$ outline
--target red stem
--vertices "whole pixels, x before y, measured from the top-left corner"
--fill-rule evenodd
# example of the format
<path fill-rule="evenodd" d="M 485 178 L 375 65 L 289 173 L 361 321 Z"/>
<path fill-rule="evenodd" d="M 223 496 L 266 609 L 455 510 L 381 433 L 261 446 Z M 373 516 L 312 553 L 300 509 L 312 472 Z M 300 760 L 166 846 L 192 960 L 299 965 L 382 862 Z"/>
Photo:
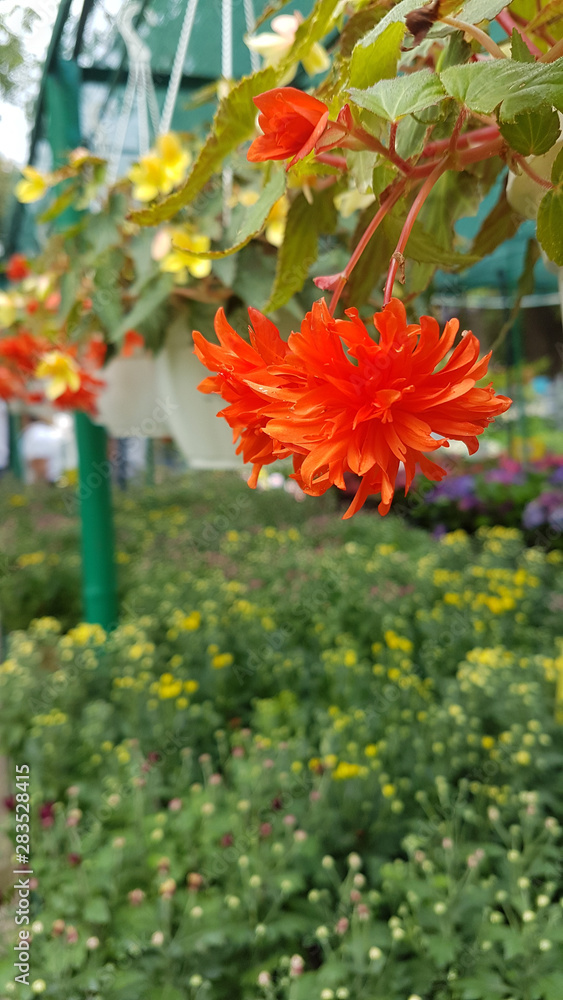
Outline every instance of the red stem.
<path fill-rule="evenodd" d="M 339 279 L 333 293 L 329 307 L 330 314 L 333 315 L 347 281 L 355 266 L 373 235 L 387 213 L 403 194 L 406 186 L 406 179 L 402 179 L 381 205 L 379 209 L 364 232 Z"/>
<path fill-rule="evenodd" d="M 440 161 L 421 187 L 412 204 L 406 219 L 390 264 L 385 287 L 383 305 L 387 305 L 391 298 L 395 279 L 401 257 L 418 214 L 434 185 L 442 174 L 450 165 L 450 159 L 449 155 Z"/>
<path fill-rule="evenodd" d="M 499 135 L 485 143 L 469 148 L 458 154 L 456 158 L 455 169 L 461 170 L 470 163 L 477 162 L 492 156 L 498 155 L 502 150 L 504 146 L 504 139 Z M 434 167 L 438 165 L 442 160 L 435 159 L 428 162 L 419 164 L 411 170 L 410 179 L 418 179 L 428 177 Z"/>
<path fill-rule="evenodd" d="M 459 146 L 460 136 L 460 132 L 467 115 L 467 111 L 465 107 L 462 107 L 460 111 L 452 132 L 450 144 L 450 153 L 454 156 Z"/>
<path fill-rule="evenodd" d="M 552 189 L 554 186 L 551 181 L 540 176 L 532 169 L 523 156 L 519 155 L 514 155 L 514 158 L 523 171 L 540 186 L 548 190 Z"/>
<path fill-rule="evenodd" d="M 388 159 L 404 173 L 409 175 L 411 168 L 409 163 L 402 158 L 395 152 L 394 147 L 387 148 L 375 137 L 371 135 L 361 127 L 356 127 L 353 132 L 353 136 L 363 142 L 366 147 L 380 154 Z"/>
<path fill-rule="evenodd" d="M 514 29 L 518 31 L 522 38 L 530 53 L 537 57 L 542 55 L 541 51 L 527 36 L 525 32 L 519 28 L 509 12 L 505 9 L 495 17 L 497 21 L 510 38 Z"/>
<path fill-rule="evenodd" d="M 477 141 L 488 138 L 492 138 L 498 135 L 498 128 L 494 126 L 485 127 L 461 134 L 457 141 L 457 148 L 459 149 L 468 145 L 473 141 Z M 433 156 L 449 148 L 451 139 L 430 141 L 423 149 L 422 156 Z"/>
<path fill-rule="evenodd" d="M 345 157 L 329 153 L 317 153 L 316 158 L 318 161 L 345 171 L 349 168 Z"/>

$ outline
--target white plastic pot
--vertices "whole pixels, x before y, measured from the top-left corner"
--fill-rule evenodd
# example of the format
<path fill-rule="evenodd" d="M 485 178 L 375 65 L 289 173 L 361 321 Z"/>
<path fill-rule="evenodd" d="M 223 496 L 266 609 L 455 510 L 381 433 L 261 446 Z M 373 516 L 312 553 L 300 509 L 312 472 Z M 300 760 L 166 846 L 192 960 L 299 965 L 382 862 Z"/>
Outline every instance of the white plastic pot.
<path fill-rule="evenodd" d="M 518 175 L 509 171 L 507 186 L 507 199 L 512 208 L 526 219 L 535 220 L 537 216 L 539 205 L 546 193 L 547 189 L 538 184 L 522 170 Z M 543 155 L 527 157 L 526 161 L 537 175 L 546 180 L 550 180 L 552 167 L 557 155 L 563 147 L 563 140 L 559 139 L 549 151 Z M 560 123 L 563 128 L 563 116 L 559 115 Z"/>
<path fill-rule="evenodd" d="M 160 394 L 157 378 L 157 368 L 154 356 L 146 354 L 141 357 L 125 358 L 113 358 L 100 373 L 100 377 L 106 384 L 99 394 L 97 406 L 98 412 L 95 422 L 106 427 L 111 436 L 119 438 L 162 438 L 170 435 L 167 400 Z"/>
<path fill-rule="evenodd" d="M 164 345 L 156 360 L 159 388 L 162 398 L 170 402 L 169 423 L 171 433 L 191 468 L 221 470 L 242 468 L 242 459 L 236 455 L 231 429 L 223 418 L 218 418 L 217 413 L 227 405 L 219 396 L 200 393 L 196 387 L 208 374 L 194 354 L 191 334 L 182 321 L 171 327 L 167 334 Z"/>

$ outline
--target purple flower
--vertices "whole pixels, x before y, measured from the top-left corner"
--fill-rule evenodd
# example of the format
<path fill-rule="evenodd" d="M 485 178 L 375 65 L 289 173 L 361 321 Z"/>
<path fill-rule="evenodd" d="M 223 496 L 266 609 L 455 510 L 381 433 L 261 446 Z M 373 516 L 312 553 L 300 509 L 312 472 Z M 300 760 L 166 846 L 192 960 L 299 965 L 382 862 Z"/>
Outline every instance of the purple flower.
<path fill-rule="evenodd" d="M 466 504 L 475 496 L 475 482 L 472 475 L 455 476 L 447 479 L 426 494 L 426 501 L 433 502 L 442 498 L 451 501 L 463 500 Z M 463 508 L 468 510 L 468 505 Z"/>

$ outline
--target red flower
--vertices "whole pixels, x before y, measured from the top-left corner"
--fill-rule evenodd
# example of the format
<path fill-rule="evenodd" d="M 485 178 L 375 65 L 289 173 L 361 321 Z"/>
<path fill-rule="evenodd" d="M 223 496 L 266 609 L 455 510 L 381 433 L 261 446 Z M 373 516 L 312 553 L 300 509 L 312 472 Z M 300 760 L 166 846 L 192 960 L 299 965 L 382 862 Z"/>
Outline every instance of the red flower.
<path fill-rule="evenodd" d="M 15 397 L 22 397 L 25 393 L 25 388 L 24 383 L 21 377 L 5 366 L 0 365 L 0 399 L 9 400 Z"/>
<path fill-rule="evenodd" d="M 345 490 L 345 473 L 352 472 L 361 478 L 359 489 L 345 517 L 357 512 L 370 494 L 381 493 L 380 514 L 388 513 L 401 464 L 405 471 L 405 493 L 409 488 L 418 466 L 430 480 L 441 480 L 447 473 L 425 455 L 449 444 L 449 440 L 462 440 L 473 454 L 478 448 L 477 437 L 494 417 L 508 409 L 512 400 L 494 394 L 493 387 L 475 387 L 487 372 L 490 354 L 479 361 L 479 343 L 472 333 L 465 333 L 443 366 L 437 369 L 452 349 L 459 324 L 451 319 L 441 336 L 437 322 L 432 317 L 422 317 L 419 324 L 407 325 L 404 305 L 394 298 L 374 319 L 380 341 L 373 341 L 355 309 L 349 309 L 346 320 L 333 320 L 323 299 L 315 304 L 302 323 L 300 333 L 291 333 L 282 363 L 273 363 L 263 355 L 252 370 L 239 369 L 234 377 L 238 393 L 247 404 L 240 408 L 238 423 L 231 423 L 228 407 L 223 413 L 244 442 L 250 426 L 272 442 L 269 460 L 294 453 L 294 477 L 306 493 L 319 496 L 333 485 Z M 221 370 L 204 391 L 219 391 L 226 400 L 231 384 L 225 371 L 226 351 L 206 345 L 207 351 L 200 348 L 197 355 L 210 367 Z M 253 322 L 257 326 L 259 314 L 253 313 Z"/>
<path fill-rule="evenodd" d="M 9 280 L 13 282 L 19 281 L 24 279 L 31 273 L 26 258 L 23 254 L 16 253 L 11 256 L 6 269 L 6 274 Z"/>
<path fill-rule="evenodd" d="M 292 87 L 283 87 L 273 89 L 255 97 L 254 101 L 260 112 L 258 123 L 264 134 L 256 138 L 252 143 L 248 151 L 247 158 L 251 161 L 282 160 L 291 158 L 288 168 L 311 152 L 327 127 L 329 112 L 327 106 L 323 102 Z"/>
<path fill-rule="evenodd" d="M 101 334 L 93 335 L 86 348 L 84 355 L 84 363 L 89 367 L 96 369 L 101 368 L 103 365 L 107 351 L 107 346 Z"/>
<path fill-rule="evenodd" d="M 18 372 L 28 375 L 34 374 L 41 355 L 52 346 L 47 340 L 35 337 L 27 331 L 22 331 L 15 336 L 0 339 L 0 358 L 4 360 Z"/>
<path fill-rule="evenodd" d="M 54 801 L 47 801 L 40 806 L 39 812 L 39 816 L 42 827 L 47 828 L 53 826 L 55 819 L 54 810 L 53 808 L 55 804 Z"/>
<path fill-rule="evenodd" d="M 133 356 L 137 348 L 141 348 L 144 347 L 144 337 L 135 330 L 131 329 L 125 333 L 122 347 L 120 353 L 123 358 L 128 358 Z"/>
<path fill-rule="evenodd" d="M 274 324 L 252 307 L 248 313 L 254 327 L 249 327 L 251 344 L 244 340 L 229 325 L 222 308 L 216 313 L 215 330 L 221 346 L 208 343 L 198 331 L 193 332 L 195 354 L 208 369 L 219 372 L 216 376 L 206 378 L 198 387 L 203 393 L 219 393 L 230 405 L 220 413 L 233 430 L 233 439 L 241 438 L 236 454 L 242 453 L 244 462 L 254 463 L 249 485 L 255 488 L 261 467 L 270 464 L 278 458 L 290 456 L 291 451 L 263 431 L 269 419 L 266 413 L 270 400 L 268 384 L 275 393 L 277 378 L 268 374 L 268 366 L 275 367 L 282 364 L 288 349 L 287 343 L 282 340 Z"/>
<path fill-rule="evenodd" d="M 53 406 L 65 410 L 76 410 L 85 412 L 95 417 L 97 410 L 97 401 L 100 390 L 106 385 L 103 381 L 95 378 L 83 370 L 79 370 L 80 384 L 78 389 L 74 392 L 68 389 L 51 402 Z"/>

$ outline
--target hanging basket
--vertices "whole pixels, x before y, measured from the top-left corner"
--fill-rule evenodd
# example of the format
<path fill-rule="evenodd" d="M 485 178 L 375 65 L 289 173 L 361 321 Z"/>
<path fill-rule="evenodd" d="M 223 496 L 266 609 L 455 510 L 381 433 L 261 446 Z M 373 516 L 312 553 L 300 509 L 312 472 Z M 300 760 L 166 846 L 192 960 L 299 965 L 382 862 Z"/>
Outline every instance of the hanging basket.
<path fill-rule="evenodd" d="M 518 175 L 509 170 L 507 185 L 507 199 L 511 207 L 526 219 L 536 220 L 540 203 L 546 193 L 546 188 L 534 181 L 529 175 L 522 170 Z M 553 164 L 558 154 L 563 147 L 563 140 L 559 139 L 548 152 L 542 155 L 528 157 L 527 161 L 535 173 L 545 180 L 550 180 Z M 560 124 L 563 128 L 563 115 L 559 114 Z"/>
<path fill-rule="evenodd" d="M 140 357 L 112 359 L 99 375 L 106 384 L 98 398 L 98 412 L 95 422 L 106 427 L 111 436 L 118 438 L 161 438 L 170 436 L 167 402 L 159 393 L 155 358 L 151 354 Z"/>
<path fill-rule="evenodd" d="M 172 435 L 191 468 L 221 470 L 242 468 L 242 459 L 235 454 L 232 432 L 225 420 L 217 417 L 217 413 L 226 405 L 219 396 L 200 393 L 196 388 L 206 374 L 201 364 L 193 353 L 193 341 L 183 322 L 172 326 L 168 331 L 164 346 L 156 360 L 159 387 L 162 398 L 170 403 L 169 424 Z"/>

